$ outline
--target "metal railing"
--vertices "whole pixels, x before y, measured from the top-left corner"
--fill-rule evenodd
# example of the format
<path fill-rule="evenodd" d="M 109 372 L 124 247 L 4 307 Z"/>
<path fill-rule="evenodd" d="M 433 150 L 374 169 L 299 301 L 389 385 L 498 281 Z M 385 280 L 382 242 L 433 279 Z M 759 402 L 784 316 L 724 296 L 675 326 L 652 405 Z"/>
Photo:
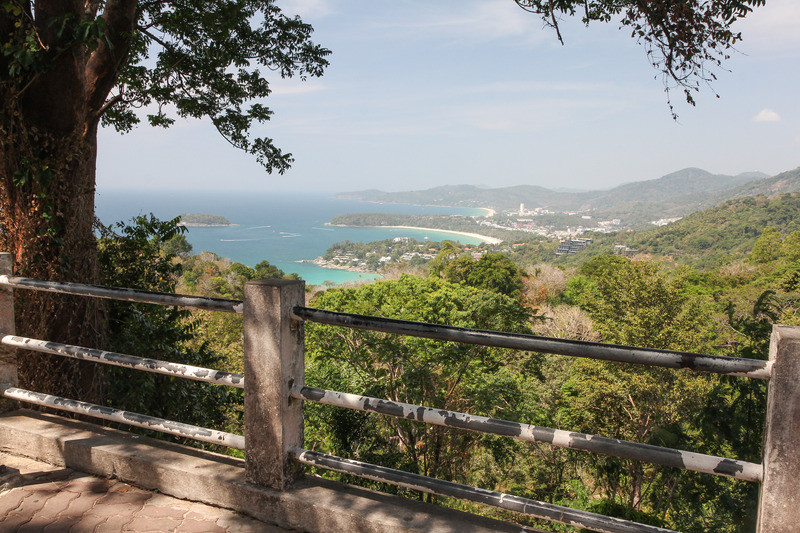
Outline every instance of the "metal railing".
<path fill-rule="evenodd" d="M 800 412 L 800 392 L 790 388 L 800 377 L 800 328 L 775 327 L 770 361 L 765 361 L 559 339 L 413 322 L 305 308 L 303 282 L 285 280 L 264 280 L 245 283 L 244 301 L 186 296 L 12 277 L 8 265 L 0 279 L 0 305 L 11 305 L 10 288 L 38 290 L 244 314 L 244 375 L 143 358 L 123 354 L 14 336 L 7 321 L 0 320 L 1 345 L 241 388 L 245 391 L 245 436 L 241 436 L 19 389 L 7 383 L 3 387 L 3 396 L 10 398 L 245 450 L 247 479 L 277 490 L 287 490 L 303 473 L 302 465 L 311 465 L 443 496 L 458 498 L 557 522 L 604 532 L 664 532 L 668 530 L 541 502 L 318 453 L 303 447 L 303 402 L 308 401 L 413 420 L 460 430 L 470 430 L 733 478 L 762 484 L 759 523 L 760 531 L 778 531 L 786 523 L 785 494 L 798 492 L 794 473 L 786 475 L 786 468 L 800 463 L 793 441 L 797 428 L 786 428 L 781 418 Z M 304 321 L 411 336 L 644 365 L 771 380 L 763 464 L 562 430 L 309 387 L 304 384 Z M 783 393 L 796 399 L 787 415 L 785 397 L 775 405 L 773 389 L 777 380 Z M 791 444 L 792 454 L 786 454 L 786 442 Z"/>

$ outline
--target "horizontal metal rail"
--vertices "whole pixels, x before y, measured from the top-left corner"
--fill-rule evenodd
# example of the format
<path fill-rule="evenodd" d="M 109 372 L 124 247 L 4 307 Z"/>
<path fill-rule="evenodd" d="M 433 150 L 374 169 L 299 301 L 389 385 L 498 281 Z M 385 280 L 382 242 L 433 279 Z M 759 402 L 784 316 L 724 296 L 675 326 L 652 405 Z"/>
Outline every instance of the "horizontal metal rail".
<path fill-rule="evenodd" d="M 769 379 L 771 372 L 771 363 L 767 361 L 733 357 L 726 357 L 703 354 L 554 338 L 457 327 L 313 309 L 299 306 L 293 308 L 293 316 L 300 320 L 330 325 L 448 341 L 529 351 L 677 369 L 684 369 L 750 378 Z"/>
<path fill-rule="evenodd" d="M 0 275 L 0 284 L 12 287 L 65 294 L 82 295 L 108 299 L 164 305 L 233 313 L 243 313 L 243 306 L 242 301 L 218 298 L 201 297 L 139 290 L 135 289 L 111 287 L 65 282 L 56 282 L 4 275 Z"/>
<path fill-rule="evenodd" d="M 506 436 L 526 441 L 546 443 L 558 447 L 578 450 L 645 462 L 759 483 L 763 474 L 762 465 L 753 463 L 651 445 L 568 431 L 438 409 L 304 386 L 291 388 L 290 393 L 292 397 L 318 403 L 375 413 L 448 427 Z"/>
<path fill-rule="evenodd" d="M 240 388 L 244 388 L 244 376 L 240 374 L 146 358 L 119 353 L 16 336 L 5 335 L 0 338 L 0 344 L 28 350 L 112 365 L 143 371 Z"/>
<path fill-rule="evenodd" d="M 474 487 L 352 460 L 345 459 L 309 450 L 294 449 L 291 456 L 300 463 L 348 474 L 424 492 L 482 504 L 572 526 L 605 533 L 675 533 L 671 530 L 623 520 L 602 515 Z"/>
<path fill-rule="evenodd" d="M 7 398 L 37 405 L 89 416 L 187 438 L 243 450 L 245 449 L 245 440 L 243 436 L 136 413 L 36 392 L 12 387 L 3 389 L 2 395 Z"/>

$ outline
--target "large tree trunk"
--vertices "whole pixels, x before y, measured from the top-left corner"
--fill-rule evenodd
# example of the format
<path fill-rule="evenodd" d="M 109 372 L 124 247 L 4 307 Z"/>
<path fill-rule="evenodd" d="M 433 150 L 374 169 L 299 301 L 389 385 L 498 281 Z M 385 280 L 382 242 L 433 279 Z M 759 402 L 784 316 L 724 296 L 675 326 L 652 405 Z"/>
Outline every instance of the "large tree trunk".
<path fill-rule="evenodd" d="M 93 234 L 95 137 L 85 135 L 83 118 L 70 90 L 76 78 L 64 76 L 63 83 L 51 84 L 49 90 L 65 85 L 60 106 L 43 104 L 33 93 L 17 101 L 5 99 L 5 122 L 0 147 L 3 156 L 0 160 L 2 228 L 2 248 L 13 253 L 17 275 L 55 281 L 95 282 L 97 277 L 96 242 Z M 102 332 L 98 301 L 88 298 L 72 297 L 18 289 L 16 293 L 17 331 L 20 335 L 87 346 L 98 346 Z M 100 372 L 96 365 L 82 363 L 55 356 L 21 352 L 19 360 L 20 383 L 23 388 L 95 401 L 100 394 Z"/>
<path fill-rule="evenodd" d="M 92 283 L 97 281 L 96 239 L 93 232 L 97 128 L 102 104 L 112 85 L 116 69 L 123 58 L 126 47 L 121 42 L 113 62 L 95 58 L 106 46 L 100 46 L 90 57 L 85 43 L 73 42 L 64 48 L 65 37 L 57 35 L 53 21 L 70 14 L 77 20 L 84 16 L 84 2 L 37 1 L 34 26 L 43 47 L 53 51 L 45 69 L 10 75 L 7 62 L 0 61 L 0 164 L 0 250 L 13 252 L 17 275 L 47 280 Z M 19 335 L 87 346 L 98 346 L 103 336 L 103 322 L 98 301 L 92 298 L 57 295 L 20 289 L 16 291 L 17 331 Z M 20 384 L 25 388 L 76 398 L 95 400 L 101 396 L 102 380 L 98 365 L 73 361 L 55 356 L 22 352 L 19 361 Z M 17 31 L 7 18 L 0 22 L 0 37 Z M 31 19 L 31 10 L 18 17 L 23 24 Z M 133 11 L 128 8 L 128 28 L 132 23 Z"/>
<path fill-rule="evenodd" d="M 93 233 L 94 175 L 86 166 L 94 161 L 92 148 L 79 142 L 74 152 L 77 160 L 56 174 L 45 198 L 24 194 L 14 195 L 8 205 L 15 227 L 8 233 L 6 247 L 15 254 L 17 275 L 47 280 L 92 283 L 97 281 L 96 244 Z M 103 332 L 99 301 L 92 298 L 62 295 L 18 289 L 16 293 L 17 334 L 31 337 L 91 347 L 101 347 Z M 81 362 L 57 356 L 20 352 L 19 373 L 21 386 L 33 390 L 96 402 L 101 395 L 102 373 L 98 364 Z"/>

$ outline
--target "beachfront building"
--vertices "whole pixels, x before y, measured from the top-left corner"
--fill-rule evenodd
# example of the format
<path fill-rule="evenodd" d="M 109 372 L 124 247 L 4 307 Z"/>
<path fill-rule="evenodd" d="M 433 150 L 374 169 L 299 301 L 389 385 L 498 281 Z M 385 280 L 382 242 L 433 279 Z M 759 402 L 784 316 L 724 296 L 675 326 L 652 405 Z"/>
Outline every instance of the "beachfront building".
<path fill-rule="evenodd" d="M 585 249 L 587 245 L 592 243 L 594 239 L 586 238 L 579 239 L 568 239 L 560 242 L 559 246 L 556 252 L 556 256 L 559 256 L 569 254 L 576 253 Z"/>

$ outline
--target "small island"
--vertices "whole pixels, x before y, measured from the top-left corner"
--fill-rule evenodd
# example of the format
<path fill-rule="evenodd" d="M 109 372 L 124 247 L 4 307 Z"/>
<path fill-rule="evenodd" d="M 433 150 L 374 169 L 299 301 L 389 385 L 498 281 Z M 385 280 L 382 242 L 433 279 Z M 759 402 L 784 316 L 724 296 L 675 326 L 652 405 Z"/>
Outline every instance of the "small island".
<path fill-rule="evenodd" d="M 228 226 L 232 225 L 230 221 L 221 215 L 198 213 L 185 213 L 178 216 L 181 220 L 178 225 L 189 227 L 207 227 Z"/>

